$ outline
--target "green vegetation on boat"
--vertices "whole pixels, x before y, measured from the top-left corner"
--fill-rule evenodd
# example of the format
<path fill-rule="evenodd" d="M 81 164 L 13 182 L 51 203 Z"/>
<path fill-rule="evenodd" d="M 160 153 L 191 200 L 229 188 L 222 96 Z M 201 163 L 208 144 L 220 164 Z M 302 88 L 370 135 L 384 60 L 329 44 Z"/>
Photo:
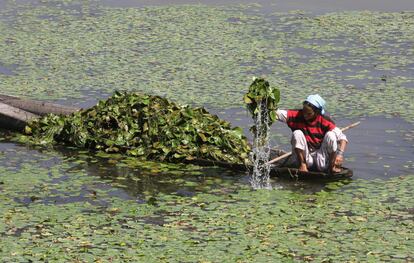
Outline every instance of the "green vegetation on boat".
<path fill-rule="evenodd" d="M 154 96 L 137 93 L 128 93 L 116 92 L 108 99 L 100 102 L 92 108 L 80 111 L 67 116 L 61 116 L 50 114 L 29 124 L 26 128 L 26 133 L 32 135 L 30 139 L 33 143 L 42 144 L 64 143 L 84 148 L 112 153 L 124 153 L 131 156 L 140 157 L 147 160 L 156 160 L 174 162 L 179 162 L 185 160 L 201 159 L 241 164 L 247 163 L 250 148 L 241 128 L 232 128 L 229 122 L 220 119 L 203 108 L 194 108 L 177 104 L 159 96 Z"/>

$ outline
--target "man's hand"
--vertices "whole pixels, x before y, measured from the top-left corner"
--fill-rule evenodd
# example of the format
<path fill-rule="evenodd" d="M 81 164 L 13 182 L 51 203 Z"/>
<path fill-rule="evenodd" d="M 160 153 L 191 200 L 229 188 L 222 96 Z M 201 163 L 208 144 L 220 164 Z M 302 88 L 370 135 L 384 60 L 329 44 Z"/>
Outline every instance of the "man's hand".
<path fill-rule="evenodd" d="M 343 156 L 347 143 L 348 142 L 344 140 L 340 140 L 339 143 L 337 151 L 333 154 L 331 161 L 331 171 L 332 173 L 336 173 L 341 172 L 343 163 L 344 161 L 344 156 Z"/>
<path fill-rule="evenodd" d="M 341 168 L 344 160 L 343 155 L 340 155 L 336 154 L 333 164 L 332 168 L 332 172 L 336 173 L 341 171 Z"/>

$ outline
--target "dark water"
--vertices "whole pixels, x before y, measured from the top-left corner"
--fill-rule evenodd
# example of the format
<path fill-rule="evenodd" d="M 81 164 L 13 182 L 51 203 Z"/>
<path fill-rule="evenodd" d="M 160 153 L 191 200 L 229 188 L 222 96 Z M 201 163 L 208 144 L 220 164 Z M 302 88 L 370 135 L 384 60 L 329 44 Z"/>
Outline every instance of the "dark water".
<path fill-rule="evenodd" d="M 5 66 L 0 63 L 0 74 L 11 75 L 15 74 L 14 73 L 13 71 L 14 69 L 14 68 L 12 69 L 11 67 L 7 67 Z"/>
<path fill-rule="evenodd" d="M 373 179 L 378 178 L 385 179 L 396 176 L 412 173 L 414 166 L 414 158 L 413 125 L 397 117 L 390 117 L 378 116 L 356 119 L 345 119 L 337 120 L 337 124 L 341 127 L 357 121 L 362 121 L 359 126 L 346 132 L 350 142 L 346 154 L 346 166 L 354 170 L 354 179 Z M 105 180 L 115 181 L 124 187 L 116 191 L 116 195 L 137 197 L 143 192 L 173 192 L 183 195 L 191 196 L 196 188 L 177 183 L 175 179 L 179 177 L 186 181 L 191 181 L 199 185 L 199 189 L 206 191 L 216 186 L 210 182 L 216 180 L 219 186 L 223 180 L 248 183 L 248 175 L 227 171 L 222 169 L 206 168 L 200 176 L 187 175 L 163 175 L 162 180 L 157 176 L 142 175 L 139 169 L 115 166 L 104 162 L 84 162 L 81 166 L 90 176 L 98 176 Z M 264 1 L 255 1 L 260 4 L 258 8 L 267 13 L 278 11 L 282 12 L 298 9 L 315 13 L 315 14 L 334 11 L 354 10 L 397 11 L 414 10 L 414 0 L 398 0 L 394 1 L 382 0 L 356 1 L 303 0 L 297 1 Z M 182 0 L 170 1 L 157 0 L 153 1 L 131 0 L 103 0 L 106 5 L 116 7 L 140 7 L 148 5 L 208 4 L 215 5 L 221 5 L 241 3 L 249 4 L 251 1 L 218 1 L 214 0 L 198 1 L 186 1 Z M 28 149 L 25 145 L 2 142 L 0 146 L 0 151 L 6 158 L 0 164 L 1 165 L 18 169 L 22 161 L 40 153 L 35 149 Z M 233 125 L 243 127 L 249 137 L 248 129 L 251 124 L 250 118 L 243 109 L 221 110 L 209 109 L 214 113 L 231 122 Z M 272 128 L 272 146 L 290 151 L 289 141 L 290 131 L 283 123 L 275 123 Z M 74 102 L 65 100 L 57 101 L 63 104 L 75 104 L 80 107 L 85 108 L 93 106 L 99 99 L 91 95 L 91 100 Z M 295 188 L 297 183 L 277 181 L 275 184 L 285 188 Z M 56 154 L 60 159 L 69 154 L 76 155 L 76 151 L 71 153 L 64 150 L 56 150 Z M 0 74 L 13 74 L 13 70 L 0 64 Z M 316 189 L 320 184 L 305 183 L 301 187 Z M 10 1 L 0 0 L 0 9 Z M 52 165 L 53 160 L 48 159 L 43 165 L 45 166 Z M 25 153 L 20 157 L 14 158 L 15 152 Z M 140 181 L 132 180 L 133 177 L 141 177 Z M 105 189 L 106 185 L 103 181 L 101 187 Z M 38 1 L 16 1 L 18 2 L 36 2 Z M 102 99 L 107 95 L 102 94 Z"/>

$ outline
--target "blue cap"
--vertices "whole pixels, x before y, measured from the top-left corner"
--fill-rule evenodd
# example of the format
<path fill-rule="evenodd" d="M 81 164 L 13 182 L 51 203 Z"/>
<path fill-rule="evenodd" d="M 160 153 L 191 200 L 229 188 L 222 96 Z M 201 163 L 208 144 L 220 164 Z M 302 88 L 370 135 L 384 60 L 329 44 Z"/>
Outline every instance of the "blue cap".
<path fill-rule="evenodd" d="M 325 105 L 326 103 L 324 99 L 318 94 L 313 94 L 315 95 L 309 95 L 305 101 L 311 104 L 317 108 L 320 109 L 322 115 L 325 114 Z"/>

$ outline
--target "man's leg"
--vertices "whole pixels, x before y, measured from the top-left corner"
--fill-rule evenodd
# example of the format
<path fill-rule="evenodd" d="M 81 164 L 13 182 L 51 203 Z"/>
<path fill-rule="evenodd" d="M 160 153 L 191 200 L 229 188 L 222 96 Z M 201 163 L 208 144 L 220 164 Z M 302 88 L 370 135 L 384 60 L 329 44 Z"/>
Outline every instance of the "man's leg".
<path fill-rule="evenodd" d="M 337 139 L 334 133 L 332 132 L 327 132 L 322 143 L 320 148 L 317 153 L 316 160 L 316 167 L 318 171 L 328 171 L 332 169 L 333 161 L 335 157 L 335 153 L 337 149 Z"/>
<path fill-rule="evenodd" d="M 308 171 L 308 167 L 311 167 L 313 164 L 313 160 L 310 156 L 305 136 L 301 130 L 295 130 L 292 135 L 291 142 L 292 147 L 292 151 L 295 155 L 296 160 L 300 171 Z"/>

